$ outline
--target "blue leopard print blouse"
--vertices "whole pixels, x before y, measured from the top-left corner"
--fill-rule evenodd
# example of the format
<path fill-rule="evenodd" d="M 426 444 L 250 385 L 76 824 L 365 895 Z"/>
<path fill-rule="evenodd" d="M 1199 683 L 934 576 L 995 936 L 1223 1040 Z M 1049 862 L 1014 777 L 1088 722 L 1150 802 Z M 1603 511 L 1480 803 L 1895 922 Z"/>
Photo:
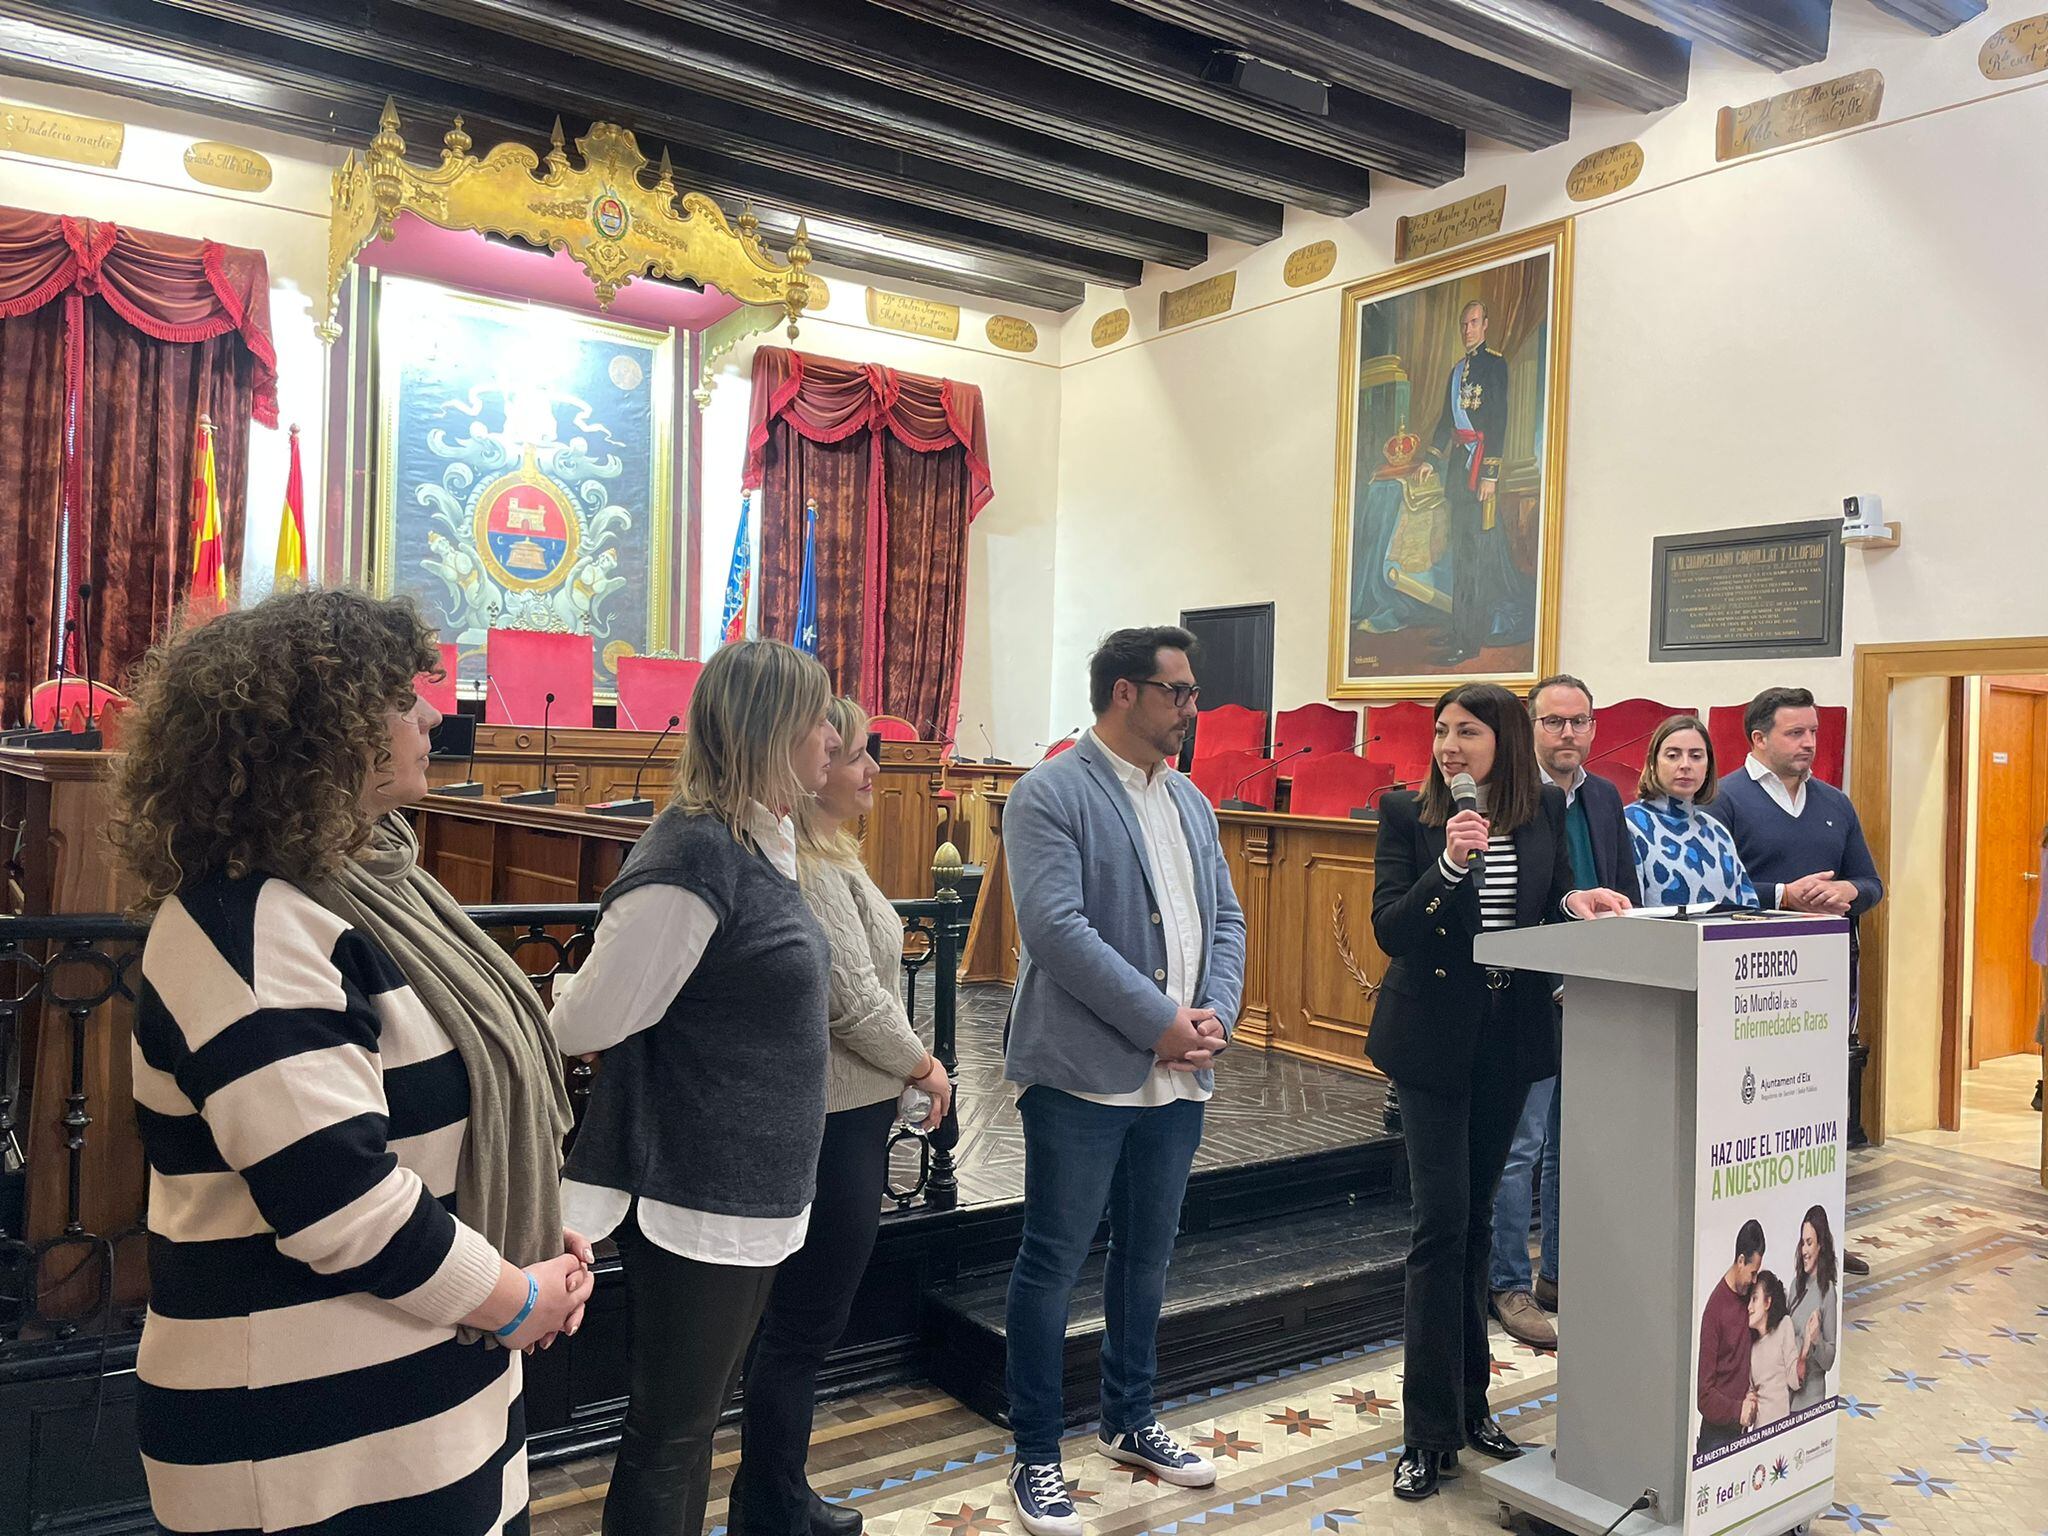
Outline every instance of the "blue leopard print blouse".
<path fill-rule="evenodd" d="M 1689 801 L 1664 797 L 1625 807 L 1644 905 L 1667 906 L 1725 903 L 1756 909 L 1761 905 L 1728 829 Z"/>

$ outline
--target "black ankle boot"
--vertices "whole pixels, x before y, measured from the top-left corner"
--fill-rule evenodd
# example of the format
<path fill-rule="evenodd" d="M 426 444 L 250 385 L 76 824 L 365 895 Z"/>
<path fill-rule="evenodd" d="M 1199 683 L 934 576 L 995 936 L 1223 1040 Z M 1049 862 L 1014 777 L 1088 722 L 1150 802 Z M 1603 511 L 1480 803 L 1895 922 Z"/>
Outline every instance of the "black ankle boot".
<path fill-rule="evenodd" d="M 847 1506 L 829 1503 L 813 1491 L 809 1497 L 807 1520 L 808 1536 L 859 1536 L 863 1528 L 863 1516 L 859 1510 Z"/>
<path fill-rule="evenodd" d="M 1505 1461 L 1518 1459 L 1524 1449 L 1511 1439 L 1492 1417 L 1470 1420 L 1465 1427 L 1466 1442 L 1472 1448 L 1490 1457 Z"/>
<path fill-rule="evenodd" d="M 1418 1501 L 1434 1495 L 1439 1491 L 1440 1466 L 1439 1453 L 1407 1447 L 1400 1456 L 1393 1484 L 1393 1492 L 1397 1498 L 1406 1501 Z"/>

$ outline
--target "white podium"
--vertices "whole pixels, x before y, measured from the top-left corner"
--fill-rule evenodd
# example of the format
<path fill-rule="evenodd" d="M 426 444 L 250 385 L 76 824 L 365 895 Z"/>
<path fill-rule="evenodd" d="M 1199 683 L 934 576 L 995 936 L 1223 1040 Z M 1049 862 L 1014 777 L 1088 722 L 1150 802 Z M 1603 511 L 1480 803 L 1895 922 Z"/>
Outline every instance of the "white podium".
<path fill-rule="evenodd" d="M 1838 1278 L 1842 1225 L 1849 1024 L 1847 920 L 1790 914 L 1680 920 L 1632 916 L 1481 935 L 1473 952 L 1482 964 L 1557 973 L 1564 981 L 1557 1445 L 1484 1472 L 1483 1482 L 1504 1507 L 1528 1512 L 1580 1536 L 1600 1536 L 1647 1489 L 1658 1501 L 1619 1523 L 1615 1536 L 1778 1536 L 1827 1509 L 1832 1496 L 1839 1362 L 1819 1373 L 1804 1407 L 1781 1410 L 1774 1389 L 1731 1445 L 1703 1442 L 1699 1407 L 1703 1320 L 1714 1286 L 1726 1286 L 1719 1317 L 1747 1297 L 1725 1281 L 1744 1222 L 1756 1220 L 1766 1236 L 1763 1263 L 1790 1296 L 1798 1278 L 1800 1235 L 1818 1206 L 1832 1232 Z M 1714 1380 L 1725 1388 L 1729 1359 L 1747 1368 L 1725 1333 Z M 1776 1354 L 1766 1336 L 1755 1367 L 1768 1389 Z M 1840 1278 L 1831 1294 L 1809 1280 L 1839 1326 Z"/>

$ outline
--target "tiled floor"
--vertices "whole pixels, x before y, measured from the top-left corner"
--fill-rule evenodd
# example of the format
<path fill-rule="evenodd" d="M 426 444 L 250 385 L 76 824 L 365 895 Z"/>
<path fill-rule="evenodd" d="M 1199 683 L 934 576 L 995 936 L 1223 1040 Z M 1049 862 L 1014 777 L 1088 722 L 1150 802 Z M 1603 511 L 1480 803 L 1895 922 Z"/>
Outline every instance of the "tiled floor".
<path fill-rule="evenodd" d="M 1979 1068 L 1964 1075 L 1962 1127 L 1954 1132 L 1936 1130 L 1908 1133 L 1899 1138 L 1920 1145 L 1956 1150 L 2035 1171 L 2041 1167 L 2043 1154 L 2042 1114 L 2032 1108 L 2032 1097 L 2042 1072 L 2042 1057 L 2034 1054 L 2018 1054 L 1984 1062 Z"/>
<path fill-rule="evenodd" d="M 1815 1535 L 2048 1536 L 2048 1196 L 2021 1170 L 1957 1153 L 1896 1144 L 1856 1156 L 1850 1175 L 1848 1241 L 1871 1258 L 1873 1273 L 1845 1293 L 1844 1414 L 1835 1507 L 1813 1527 Z M 1165 1406 L 1165 1421 L 1220 1462 L 1219 1485 L 1189 1492 L 1147 1482 L 1089 1452 L 1085 1435 L 1069 1442 L 1065 1462 L 1091 1536 L 1150 1536 L 1281 1533 L 1315 1536 L 1351 1525 L 1428 1536 L 1495 1532 L 1495 1506 L 1469 1474 L 1424 1506 L 1397 1506 L 1389 1487 L 1401 1440 L 1400 1348 L 1392 1341 Z M 1002 1481 L 1010 1450 L 1003 1432 L 929 1388 L 910 1387 L 821 1407 L 811 1469 L 817 1488 L 862 1510 L 871 1536 L 1020 1536 Z M 1556 1414 L 1555 1361 L 1496 1336 L 1497 1413 L 1518 1439 L 1546 1441 Z M 535 1536 L 576 1536 L 597 1531 L 606 1469 L 601 1460 L 535 1474 Z M 720 1528 L 735 1445 L 721 1434 L 708 1529 Z"/>

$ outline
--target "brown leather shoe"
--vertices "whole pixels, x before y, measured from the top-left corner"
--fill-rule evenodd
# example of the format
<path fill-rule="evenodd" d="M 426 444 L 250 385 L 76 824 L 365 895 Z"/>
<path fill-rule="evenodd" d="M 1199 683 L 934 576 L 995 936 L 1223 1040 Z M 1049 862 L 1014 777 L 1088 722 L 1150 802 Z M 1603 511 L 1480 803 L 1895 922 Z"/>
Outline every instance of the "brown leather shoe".
<path fill-rule="evenodd" d="M 1558 1282 L 1550 1278 L 1538 1275 L 1534 1281 L 1533 1295 L 1539 1306 L 1552 1313 L 1558 1311 Z"/>
<path fill-rule="evenodd" d="M 1518 1289 L 1492 1294 L 1493 1311 L 1507 1333 L 1519 1342 L 1534 1348 L 1556 1348 L 1558 1340 L 1556 1329 L 1529 1291 Z"/>
<path fill-rule="evenodd" d="M 1854 1275 L 1866 1275 L 1870 1273 L 1870 1267 L 1867 1260 L 1861 1253 L 1851 1250 L 1844 1250 L 1842 1268 L 1847 1273 Z"/>

